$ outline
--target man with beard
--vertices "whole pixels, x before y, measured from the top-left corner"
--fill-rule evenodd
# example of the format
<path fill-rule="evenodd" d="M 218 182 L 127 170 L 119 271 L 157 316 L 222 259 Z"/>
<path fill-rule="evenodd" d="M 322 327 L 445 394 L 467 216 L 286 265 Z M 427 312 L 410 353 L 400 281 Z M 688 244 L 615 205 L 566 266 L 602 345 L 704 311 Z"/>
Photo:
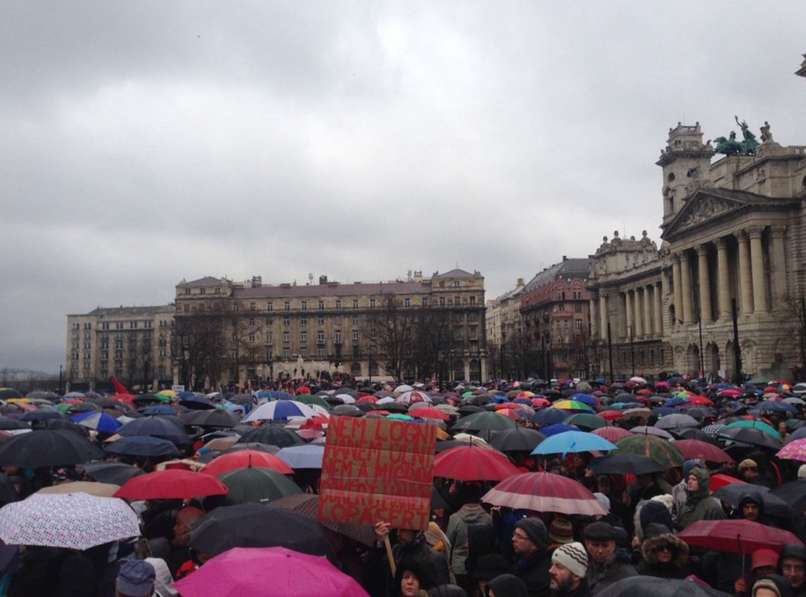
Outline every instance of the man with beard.
<path fill-rule="evenodd" d="M 588 597 L 590 594 L 587 582 L 585 578 L 588 570 L 588 555 L 583 545 L 577 541 L 559 546 L 552 555 L 549 573 L 551 579 L 550 584 L 550 596 L 555 597 Z"/>

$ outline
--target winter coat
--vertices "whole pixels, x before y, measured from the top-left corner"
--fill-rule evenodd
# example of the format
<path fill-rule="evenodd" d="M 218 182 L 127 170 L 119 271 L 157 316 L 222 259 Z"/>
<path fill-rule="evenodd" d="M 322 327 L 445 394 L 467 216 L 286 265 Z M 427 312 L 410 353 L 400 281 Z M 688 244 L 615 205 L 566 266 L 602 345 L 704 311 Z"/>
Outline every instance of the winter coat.
<path fill-rule="evenodd" d="M 682 530 L 694 522 L 701 520 L 720 520 L 726 518 L 719 500 L 710 496 L 708 486 L 710 479 L 710 475 L 708 471 L 702 468 L 696 467 L 689 473 L 697 476 L 699 483 L 699 487 L 696 492 L 686 491 L 687 495 L 686 504 L 682 512 L 679 517 L 678 524 Z"/>
<path fill-rule="evenodd" d="M 638 574 L 663 578 L 682 579 L 689 575 L 688 560 L 689 548 L 686 543 L 673 534 L 669 533 L 653 537 L 644 541 L 641 546 L 642 560 L 638 567 Z M 671 546 L 672 560 L 667 564 L 663 564 L 658 561 L 658 553 L 663 546 Z"/>
<path fill-rule="evenodd" d="M 588 572 L 587 579 L 590 590 L 590 594 L 594 595 L 616 582 L 625 578 L 636 576 L 637 572 L 633 566 L 626 562 L 614 556 L 610 561 L 604 564 L 598 564 L 591 560 Z"/>
<path fill-rule="evenodd" d="M 465 564 L 469 554 L 469 538 L 468 528 L 472 525 L 482 525 L 492 527 L 492 517 L 478 504 L 465 504 L 456 512 L 450 516 L 446 533 L 452 547 L 450 555 L 450 566 L 455 575 L 464 575 L 469 574 Z"/>
<path fill-rule="evenodd" d="M 513 570 L 513 574 L 518 577 L 526 584 L 529 597 L 544 597 L 548 595 L 550 582 L 549 571 L 551 564 L 550 553 L 541 550 L 533 553 L 531 556 L 517 561 Z"/>

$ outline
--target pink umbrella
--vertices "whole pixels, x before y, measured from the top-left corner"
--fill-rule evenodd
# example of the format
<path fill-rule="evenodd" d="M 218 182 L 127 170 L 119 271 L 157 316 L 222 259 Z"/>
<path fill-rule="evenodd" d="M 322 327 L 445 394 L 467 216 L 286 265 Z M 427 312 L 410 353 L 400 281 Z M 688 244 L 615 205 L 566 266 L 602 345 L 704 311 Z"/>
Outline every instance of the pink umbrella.
<path fill-rule="evenodd" d="M 779 459 L 795 460 L 803 462 L 806 462 L 806 438 L 801 438 L 790 442 L 783 447 L 776 455 Z"/>
<path fill-rule="evenodd" d="M 482 497 L 482 501 L 498 506 L 542 512 L 553 512 L 593 516 L 598 515 L 606 515 L 607 513 L 589 490 L 577 481 L 557 474 L 539 472 L 514 475 L 500 482 Z"/>
<path fill-rule="evenodd" d="M 632 435 L 629 431 L 620 427 L 610 426 L 606 426 L 594 430 L 593 433 L 614 443 L 618 442 L 619 439 Z"/>
<path fill-rule="evenodd" d="M 174 584 L 183 597 L 308 597 L 318 595 L 332 597 L 368 597 L 367 593 L 354 579 L 338 570 L 324 557 L 309 555 L 280 547 L 265 548 L 233 548 L 209 560 L 196 571 Z"/>

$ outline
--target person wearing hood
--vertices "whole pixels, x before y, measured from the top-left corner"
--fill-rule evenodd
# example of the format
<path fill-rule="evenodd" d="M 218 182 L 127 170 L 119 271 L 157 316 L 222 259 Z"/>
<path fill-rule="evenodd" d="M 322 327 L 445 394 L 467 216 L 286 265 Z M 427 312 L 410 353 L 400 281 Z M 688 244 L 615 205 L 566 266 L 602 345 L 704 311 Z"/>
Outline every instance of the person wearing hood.
<path fill-rule="evenodd" d="M 694 522 L 701 520 L 720 520 L 725 518 L 724 511 L 719 500 L 710 496 L 709 486 L 710 474 L 707 469 L 694 466 L 686 477 L 686 504 L 679 516 L 678 523 L 679 528 L 684 529 Z"/>
<path fill-rule="evenodd" d="M 769 524 L 764 515 L 764 501 L 761 492 L 757 489 L 751 486 L 743 491 L 739 497 L 739 501 L 735 517 L 765 524 Z"/>
<path fill-rule="evenodd" d="M 492 529 L 492 518 L 481 506 L 482 487 L 478 484 L 464 484 L 460 492 L 463 504 L 458 511 L 452 514 L 449 519 L 446 531 L 447 538 L 451 546 L 449 557 L 451 570 L 455 574 L 457 584 L 463 587 L 466 591 L 472 588 L 473 582 L 469 575 L 469 571 L 466 565 L 470 551 L 468 530 L 470 526 L 485 526 Z"/>
<path fill-rule="evenodd" d="M 668 527 L 657 523 L 650 523 L 644 530 L 645 539 L 641 545 L 641 552 L 642 560 L 638 567 L 638 573 L 642 575 L 673 579 L 683 579 L 689 575 L 689 548 L 687 544 L 672 533 Z"/>
<path fill-rule="evenodd" d="M 525 583 L 529 597 L 544 597 L 549 589 L 549 570 L 551 563 L 547 548 L 548 542 L 548 532 L 542 520 L 536 517 L 528 517 L 520 520 L 516 523 L 512 538 L 512 545 L 516 560 L 515 567 L 513 573 Z"/>
<path fill-rule="evenodd" d="M 617 557 L 616 549 L 619 533 L 616 528 L 604 522 L 594 522 L 586 526 L 583 532 L 584 545 L 590 557 L 590 564 L 588 568 L 587 578 L 590 589 L 590 594 L 594 595 L 614 583 L 625 578 L 638 575 L 633 566 Z"/>
<path fill-rule="evenodd" d="M 757 580 L 752 586 L 751 597 L 792 597 L 793 593 L 789 584 L 785 578 L 775 574 Z"/>
<path fill-rule="evenodd" d="M 684 462 L 682 469 L 682 480 L 673 487 L 671 493 L 673 500 L 672 515 L 675 521 L 677 521 L 685 508 L 687 497 L 686 491 L 687 487 L 687 478 L 692 469 L 697 466 L 704 467 L 705 465 L 703 461 L 699 459 L 689 459 Z"/>
<path fill-rule="evenodd" d="M 785 545 L 780 554 L 780 567 L 781 575 L 787 579 L 792 587 L 794 597 L 806 597 L 806 548 L 800 545 Z"/>

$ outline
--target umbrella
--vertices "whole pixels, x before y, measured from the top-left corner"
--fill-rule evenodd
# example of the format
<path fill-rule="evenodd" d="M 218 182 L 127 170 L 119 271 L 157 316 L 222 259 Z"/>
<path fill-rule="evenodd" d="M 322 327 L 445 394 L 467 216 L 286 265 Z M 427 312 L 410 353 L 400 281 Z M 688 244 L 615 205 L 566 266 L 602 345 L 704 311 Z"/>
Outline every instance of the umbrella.
<path fill-rule="evenodd" d="M 222 474 L 239 468 L 248 467 L 268 468 L 283 474 L 292 474 L 293 471 L 286 462 L 274 455 L 265 451 L 243 450 L 240 450 L 221 455 L 214 459 L 205 466 L 202 472 L 209 474 L 218 476 Z"/>
<path fill-rule="evenodd" d="M 38 410 L 27 412 L 21 416 L 19 420 L 27 422 L 42 422 L 54 419 L 62 420 L 66 417 L 63 414 L 55 410 L 46 410 Z"/>
<path fill-rule="evenodd" d="M 283 448 L 276 453 L 276 457 L 288 464 L 292 469 L 321 469 L 322 465 L 325 447 L 320 445 L 308 444 L 306 445 L 294 446 Z"/>
<path fill-rule="evenodd" d="M 694 428 L 699 425 L 698 421 L 692 416 L 685 414 L 670 414 L 660 418 L 656 424 L 657 428 L 665 430 L 678 430 L 688 428 Z"/>
<path fill-rule="evenodd" d="M 184 597 L 208 597 L 212 595 L 219 597 L 307 597 L 314 595 L 333 597 L 368 597 L 366 591 L 351 577 L 337 569 L 325 558 L 305 554 L 279 547 L 266 548 L 236 548 L 213 558 L 197 571 L 177 582 L 176 587 Z"/>
<path fill-rule="evenodd" d="M 606 426 L 607 422 L 600 416 L 588 413 L 577 413 L 566 419 L 565 423 L 578 426 L 583 429 L 592 431 L 593 430 Z"/>
<path fill-rule="evenodd" d="M 238 442 L 223 450 L 223 453 L 229 453 L 241 450 L 251 450 L 270 453 L 271 454 L 277 454 L 281 448 L 277 446 L 255 442 L 249 442 L 243 443 L 239 441 Z"/>
<path fill-rule="evenodd" d="M 24 422 L 14 419 L 7 417 L 0 417 L 0 430 L 6 431 L 7 430 L 30 429 L 30 426 Z"/>
<path fill-rule="evenodd" d="M 240 442 L 260 443 L 283 447 L 303 444 L 304 442 L 296 433 L 281 426 L 277 425 L 264 425 L 244 434 L 241 438 Z"/>
<path fill-rule="evenodd" d="M 597 593 L 597 597 L 731 597 L 731 595 L 708 587 L 692 580 L 681 580 L 655 577 L 651 576 L 632 576 L 612 583 Z"/>
<path fill-rule="evenodd" d="M 22 397 L 20 393 L 16 390 L 12 388 L 2 387 L 0 390 L 0 399 L 18 398 Z"/>
<path fill-rule="evenodd" d="M 312 520 L 318 520 L 318 512 L 319 494 L 300 493 L 281 497 L 271 503 L 272 508 L 288 510 L 298 513 Z M 319 524 L 328 529 L 370 547 L 374 547 L 377 540 L 372 526 L 367 524 L 351 523 L 343 523 L 319 520 Z"/>
<path fill-rule="evenodd" d="M 755 500 L 763 505 L 763 511 L 765 515 L 781 518 L 787 518 L 792 514 L 789 505 L 779 497 L 771 493 L 769 489 L 765 486 L 743 483 L 745 484 L 731 484 L 725 485 L 716 490 L 712 495 L 727 503 L 734 508 L 738 508 L 742 499 L 746 496 L 752 496 Z"/>
<path fill-rule="evenodd" d="M 141 414 L 151 416 L 160 415 L 177 415 L 176 410 L 172 407 L 168 405 L 164 404 L 155 404 L 142 409 Z"/>
<path fill-rule="evenodd" d="M 252 411 L 243 421 L 250 422 L 264 420 L 275 421 L 285 421 L 290 417 L 300 417 L 307 418 L 315 416 L 318 413 L 309 405 L 291 400 L 279 400 L 261 405 Z"/>
<path fill-rule="evenodd" d="M 300 514 L 288 510 L 255 503 L 247 503 L 238 505 L 218 507 L 198 523 L 191 531 L 190 546 L 197 551 L 210 556 L 218 554 L 234 547 L 264 547 L 281 546 L 316 555 L 326 555 L 329 550 L 328 543 L 321 526 L 318 522 Z M 242 571 L 240 576 L 250 576 Z"/>
<path fill-rule="evenodd" d="M 558 423 L 562 423 L 569 416 L 569 412 L 556 408 L 551 407 L 538 411 L 535 415 L 533 421 L 540 426 L 546 426 Z"/>
<path fill-rule="evenodd" d="M 87 476 L 97 481 L 107 484 L 122 485 L 129 479 L 135 476 L 143 474 L 142 470 L 134 466 L 122 463 L 93 463 L 81 465 L 81 467 Z"/>
<path fill-rule="evenodd" d="M 213 476 L 181 469 L 170 469 L 144 474 L 130 478 L 116 493 L 117 497 L 133 500 L 168 499 L 185 499 L 215 495 L 227 495 L 227 487 Z"/>
<path fill-rule="evenodd" d="M 607 440 L 595 434 L 579 431 L 567 431 L 546 438 L 532 451 L 531 455 L 564 454 L 582 452 L 605 451 L 615 450 L 616 446 Z"/>
<path fill-rule="evenodd" d="M 647 456 L 651 458 L 656 462 L 668 468 L 678 466 L 682 466 L 684 459 L 681 453 L 672 443 L 652 435 L 631 435 L 633 436 L 623 438 L 617 442 L 617 454 L 624 454 L 629 453 Z"/>
<path fill-rule="evenodd" d="M 168 440 L 150 436 L 127 436 L 119 439 L 106 445 L 104 449 L 109 453 L 132 456 L 150 457 L 179 456 L 180 454 L 175 444 Z"/>
<path fill-rule="evenodd" d="M 668 440 L 673 439 L 673 436 L 667 431 L 654 426 L 638 426 L 630 428 L 630 433 L 641 435 L 650 435 Z"/>
<path fill-rule="evenodd" d="M 179 419 L 186 425 L 194 425 L 202 427 L 229 428 L 233 427 L 239 423 L 239 417 L 223 409 L 214 409 L 210 410 L 192 410 L 180 414 Z"/>
<path fill-rule="evenodd" d="M 726 429 L 747 428 L 761 431 L 778 440 L 780 440 L 780 433 L 768 424 L 762 421 L 751 419 L 740 419 L 727 424 L 724 429 L 719 432 L 721 433 Z"/>
<path fill-rule="evenodd" d="M 45 494 L 54 494 L 83 493 L 99 497 L 113 497 L 115 493 L 119 488 L 119 485 L 106 483 L 96 482 L 79 481 L 63 483 L 42 488 L 36 493 Z"/>
<path fill-rule="evenodd" d="M 424 392 L 416 390 L 411 390 L 397 395 L 396 402 L 403 404 L 409 405 L 416 402 L 424 402 L 429 404 L 432 402 L 430 396 Z"/>
<path fill-rule="evenodd" d="M 323 398 L 321 396 L 306 394 L 301 395 L 294 396 L 294 401 L 299 402 L 311 406 L 316 405 L 321 407 L 327 410 L 331 410 L 331 405 Z"/>
<path fill-rule="evenodd" d="M 713 492 L 725 486 L 734 484 L 741 485 L 747 485 L 746 482 L 733 476 L 722 473 L 717 473 L 710 476 L 709 485 L 709 490 Z"/>
<path fill-rule="evenodd" d="M 806 462 L 806 439 L 797 439 L 785 445 L 776 455 L 778 458 Z"/>
<path fill-rule="evenodd" d="M 31 468 L 80 464 L 95 459 L 102 458 L 103 453 L 83 436 L 68 430 L 35 430 L 29 433 L 17 435 L 0 444 L 0 464 L 10 464 Z"/>
<path fill-rule="evenodd" d="M 621 475 L 626 474 L 633 474 L 638 475 L 649 474 L 664 471 L 665 467 L 659 464 L 647 456 L 632 454 L 614 454 L 612 455 L 596 458 L 592 460 L 590 466 L 594 473 L 598 475 L 615 474 Z"/>
<path fill-rule="evenodd" d="M 434 476 L 464 481 L 498 481 L 519 473 L 518 469 L 502 453 L 492 449 L 486 449 L 473 446 L 463 446 L 449 449 L 438 454 L 434 459 Z"/>
<path fill-rule="evenodd" d="M 580 401 L 574 400 L 561 400 L 553 403 L 553 407 L 561 410 L 570 411 L 592 412 L 592 407 L 585 403 Z"/>
<path fill-rule="evenodd" d="M 685 459 L 699 459 L 716 463 L 732 463 L 733 459 L 723 450 L 717 446 L 706 442 L 694 439 L 688 439 L 684 440 L 679 440 L 674 442 L 674 446 L 679 450 Z"/>
<path fill-rule="evenodd" d="M 502 431 L 509 429 L 514 429 L 517 425 L 513 420 L 500 416 L 493 412 L 484 411 L 462 417 L 456 421 L 452 428 L 455 431 L 484 432 Z"/>
<path fill-rule="evenodd" d="M 595 431 L 591 432 L 614 443 L 624 437 L 628 437 L 632 434 L 627 430 L 620 427 L 608 426 L 593 430 Z"/>
<path fill-rule="evenodd" d="M 176 444 L 185 444 L 189 442 L 189 438 L 180 422 L 173 422 L 176 420 L 166 416 L 147 416 L 130 421 L 121 427 L 117 432 L 123 436 L 150 436 L 168 440 Z"/>
<path fill-rule="evenodd" d="M 786 545 L 790 544 L 803 545 L 799 538 L 791 532 L 744 519 L 729 519 L 727 520 L 702 520 L 692 523 L 679 533 L 678 537 L 690 545 L 714 550 L 748 554 L 760 548 L 769 548 L 779 551 Z"/>
<path fill-rule="evenodd" d="M 729 428 L 729 426 L 718 431 L 718 437 L 722 439 L 726 439 L 744 444 L 756 446 L 775 450 L 779 450 L 782 446 L 781 442 L 770 435 L 759 429 L 743 427 L 739 427 Z"/>
<path fill-rule="evenodd" d="M 121 423 L 115 418 L 108 414 L 100 412 L 86 412 L 72 416 L 70 420 L 81 426 L 103 433 L 115 433 L 121 427 Z"/>
<path fill-rule="evenodd" d="M 450 420 L 450 416 L 437 407 L 419 406 L 423 403 L 414 403 L 409 409 L 409 414 L 415 417 L 435 419 L 445 421 Z"/>
<path fill-rule="evenodd" d="M 19 498 L 16 488 L 7 475 L 0 473 L 0 505 L 3 505 L 7 503 L 17 501 Z"/>
<path fill-rule="evenodd" d="M 483 496 L 483 501 L 497 506 L 541 512 L 553 512 L 594 516 L 603 516 L 607 513 L 588 489 L 578 482 L 567 477 L 551 473 L 539 472 L 518 474 L 510 477 L 500 482 Z"/>
<path fill-rule="evenodd" d="M 241 467 L 223 473 L 218 477 L 228 488 L 227 500 L 229 504 L 252 503 L 266 503 L 283 496 L 303 492 L 296 484 L 281 473 L 268 468 Z"/>
<path fill-rule="evenodd" d="M 780 498 L 791 506 L 793 510 L 797 510 L 800 514 L 806 507 L 806 479 L 799 479 L 794 481 L 788 482 L 772 490 L 771 493 Z"/>
<path fill-rule="evenodd" d="M 26 499 L 8 504 L 0 509 L 0 538 L 5 544 L 56 547 L 80 550 L 85 550 L 98 545 L 141 535 L 137 515 L 124 501 L 116 498 L 98 497 L 82 493 L 57 494 L 35 493 Z"/>
<path fill-rule="evenodd" d="M 575 426 L 573 425 L 569 425 L 562 423 L 556 423 L 541 428 L 540 431 L 547 437 L 563 433 L 570 431 L 576 431 L 580 430 Z"/>
<path fill-rule="evenodd" d="M 206 397 L 191 394 L 180 398 L 179 403 L 183 407 L 195 410 L 201 410 L 214 409 L 215 405 Z"/>
<path fill-rule="evenodd" d="M 516 428 L 495 433 L 490 441 L 490 445 L 494 448 L 502 452 L 531 452 L 544 438 L 543 434 L 535 430 L 521 427 Z"/>

